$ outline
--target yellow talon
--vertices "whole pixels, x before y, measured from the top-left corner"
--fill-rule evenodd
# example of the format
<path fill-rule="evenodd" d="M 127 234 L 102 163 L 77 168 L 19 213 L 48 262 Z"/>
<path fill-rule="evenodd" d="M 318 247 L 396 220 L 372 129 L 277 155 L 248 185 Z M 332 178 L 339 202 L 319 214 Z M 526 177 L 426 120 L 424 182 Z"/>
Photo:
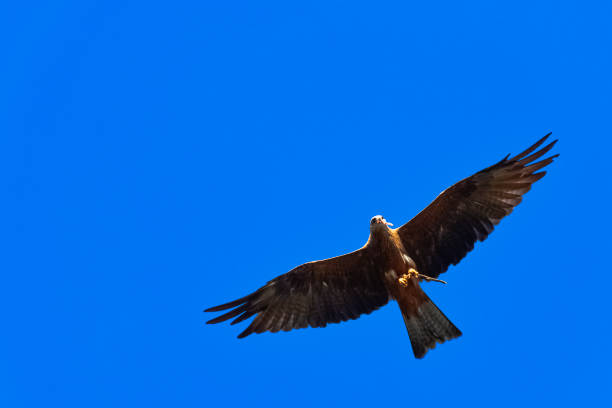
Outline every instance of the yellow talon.
<path fill-rule="evenodd" d="M 398 280 L 401 285 L 405 287 L 409 286 L 408 285 L 408 280 L 414 277 L 415 278 L 419 278 L 419 274 L 414 268 L 410 268 L 407 274 L 403 274 Z"/>
<path fill-rule="evenodd" d="M 427 281 L 433 281 L 442 283 L 446 284 L 446 282 L 442 280 L 436 279 L 419 273 L 416 269 L 412 268 L 410 268 L 407 274 L 403 274 L 398 280 L 401 285 L 405 287 L 408 286 L 408 280 L 412 278 L 423 279 Z"/>

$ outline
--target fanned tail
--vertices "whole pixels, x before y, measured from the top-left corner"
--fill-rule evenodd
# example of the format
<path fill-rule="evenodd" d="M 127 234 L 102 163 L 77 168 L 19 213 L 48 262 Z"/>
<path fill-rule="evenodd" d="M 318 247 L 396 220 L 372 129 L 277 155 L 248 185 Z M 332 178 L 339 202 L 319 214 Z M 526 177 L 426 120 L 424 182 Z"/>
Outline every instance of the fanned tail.
<path fill-rule="evenodd" d="M 423 292 L 422 295 L 426 300 L 415 310 L 411 310 L 400 303 L 400 307 L 409 336 L 414 354 L 416 358 L 423 358 L 429 349 L 434 349 L 437 343 L 441 343 L 459 337 L 462 333 L 438 308 Z"/>

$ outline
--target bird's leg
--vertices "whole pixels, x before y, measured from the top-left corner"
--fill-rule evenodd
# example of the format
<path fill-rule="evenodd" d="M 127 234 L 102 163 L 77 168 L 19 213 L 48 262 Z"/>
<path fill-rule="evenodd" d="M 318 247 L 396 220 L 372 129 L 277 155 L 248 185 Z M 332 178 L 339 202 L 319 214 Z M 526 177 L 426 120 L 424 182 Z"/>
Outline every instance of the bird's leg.
<path fill-rule="evenodd" d="M 406 287 L 407 285 L 408 287 L 408 280 L 414 277 L 415 278 L 420 279 L 418 278 L 428 281 L 432 281 L 439 282 L 444 284 L 448 283 L 447 282 L 437 279 L 421 274 L 413 268 L 410 268 L 407 274 L 403 274 L 398 280 L 401 285 Z"/>

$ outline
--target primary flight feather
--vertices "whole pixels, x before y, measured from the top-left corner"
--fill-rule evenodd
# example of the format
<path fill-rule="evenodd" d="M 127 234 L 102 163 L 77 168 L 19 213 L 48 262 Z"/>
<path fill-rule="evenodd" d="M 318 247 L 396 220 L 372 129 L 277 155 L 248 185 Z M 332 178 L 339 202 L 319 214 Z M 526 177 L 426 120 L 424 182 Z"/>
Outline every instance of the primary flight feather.
<path fill-rule="evenodd" d="M 540 148 L 551 133 L 512 159 L 507 157 L 444 190 L 433 202 L 406 224 L 396 229 L 380 215 L 371 218 L 369 239 L 361 249 L 344 255 L 324 260 L 305 263 L 274 279 L 253 293 L 231 302 L 207 309 L 206 313 L 232 309 L 206 323 L 218 323 L 234 318 L 231 325 L 255 316 L 249 326 L 237 337 L 242 338 L 254 333 L 286 331 L 306 327 L 325 327 L 327 323 L 335 323 L 357 318 L 362 314 L 367 314 L 386 304 L 391 299 L 398 302 L 410 339 L 415 357 L 421 358 L 437 344 L 458 337 L 461 333 L 435 305 L 420 287 L 420 281 L 442 281 L 436 278 L 451 265 L 455 265 L 473 248 L 476 241 L 483 241 L 503 217 L 511 213 L 534 183 L 547 173 L 540 170 L 551 163 L 558 154 L 537 161 L 555 146 L 556 140 Z"/>

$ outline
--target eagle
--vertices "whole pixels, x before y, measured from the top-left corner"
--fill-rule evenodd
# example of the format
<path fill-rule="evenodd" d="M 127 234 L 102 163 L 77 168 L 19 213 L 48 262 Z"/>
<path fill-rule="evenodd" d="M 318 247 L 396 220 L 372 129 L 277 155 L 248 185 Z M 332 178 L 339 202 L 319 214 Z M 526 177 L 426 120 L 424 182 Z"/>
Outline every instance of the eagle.
<path fill-rule="evenodd" d="M 206 309 L 205 313 L 230 310 L 206 323 L 215 324 L 234 318 L 232 325 L 256 316 L 237 338 L 243 338 L 253 333 L 274 332 L 311 327 L 324 327 L 329 323 L 337 323 L 368 314 L 394 300 L 398 303 L 410 340 L 414 356 L 420 359 L 437 344 L 459 337 L 462 333 L 431 300 L 420 286 L 423 281 L 445 282 L 437 278 L 452 265 L 456 265 L 473 249 L 476 242 L 485 240 L 502 218 L 510 214 L 535 182 L 541 179 L 547 173 L 540 170 L 549 165 L 558 154 L 537 161 L 554 147 L 557 139 L 540 148 L 552 133 L 549 133 L 526 150 L 512 158 L 508 155 L 500 161 L 458 182 L 440 193 L 436 199 L 407 223 L 396 229 L 380 214 L 370 220 L 370 236 L 362 248 L 347 254 L 327 259 L 305 263 L 271 280 L 253 293 L 228 303 Z"/>

